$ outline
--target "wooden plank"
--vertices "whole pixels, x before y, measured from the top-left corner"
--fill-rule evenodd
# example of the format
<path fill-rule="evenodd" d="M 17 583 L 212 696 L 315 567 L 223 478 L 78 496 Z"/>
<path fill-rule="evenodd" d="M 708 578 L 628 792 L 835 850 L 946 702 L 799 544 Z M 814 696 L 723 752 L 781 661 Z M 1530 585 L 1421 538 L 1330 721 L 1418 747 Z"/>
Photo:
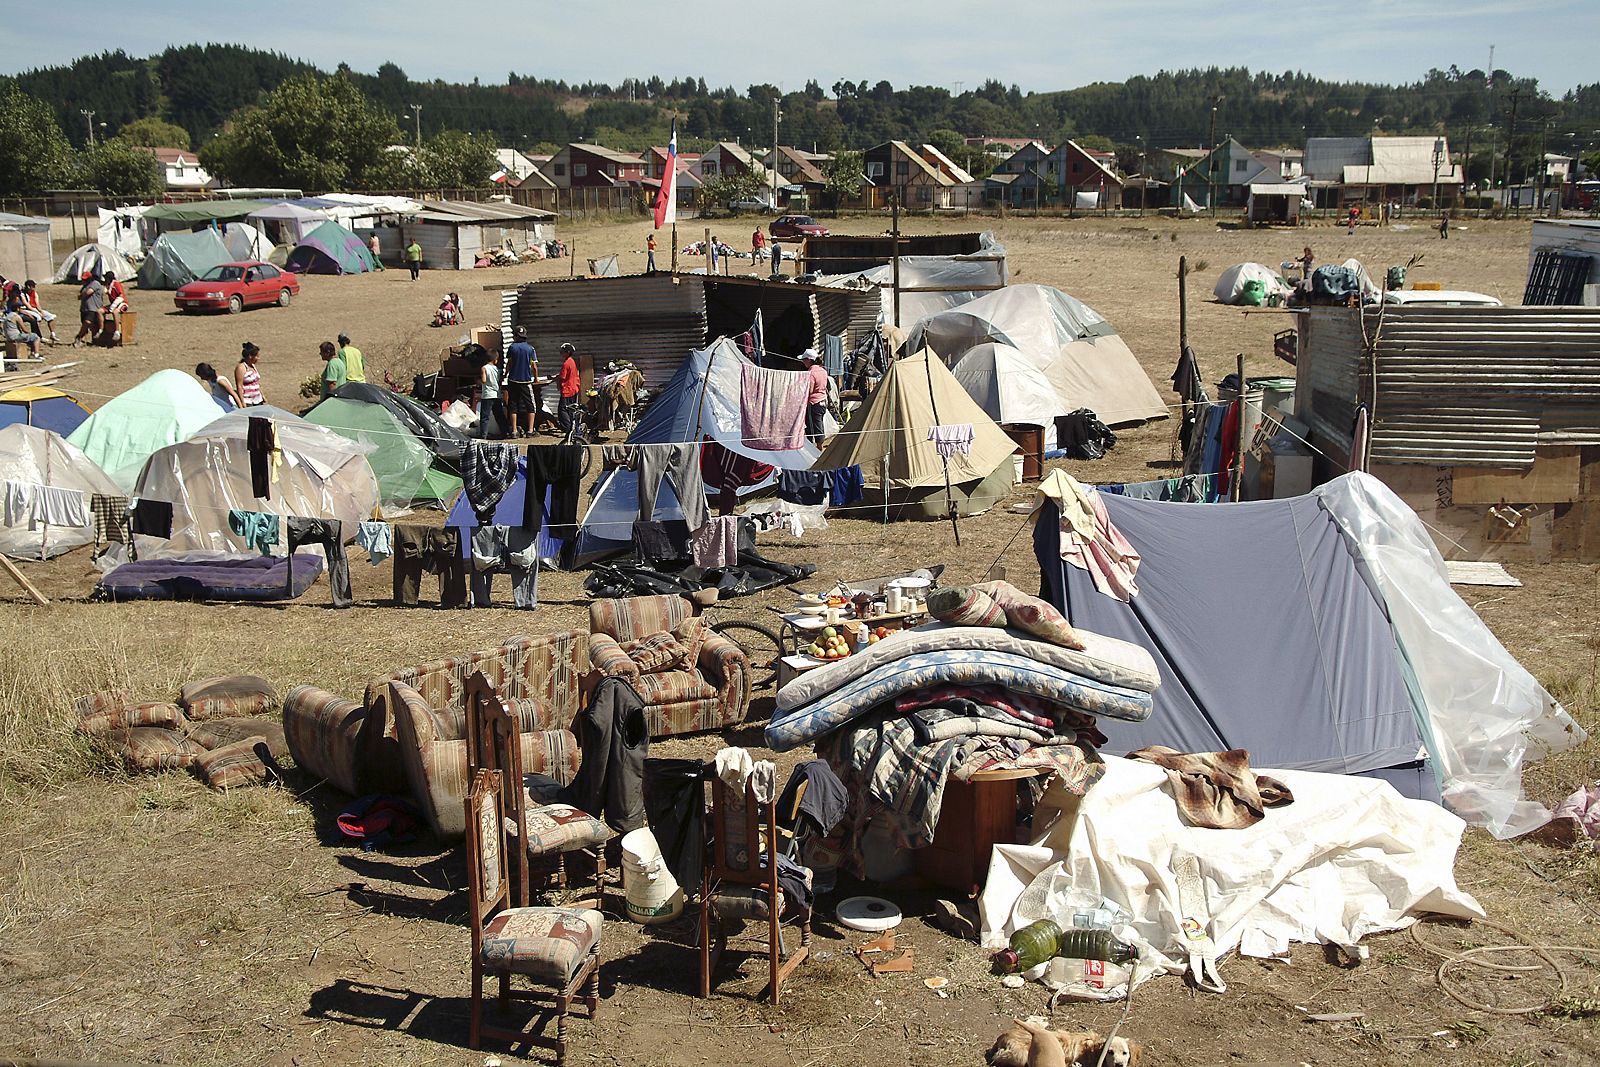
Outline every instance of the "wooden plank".
<path fill-rule="evenodd" d="M 1454 474 L 1454 499 L 1457 505 L 1512 503 L 1567 503 L 1579 499 L 1582 467 L 1579 448 L 1571 446 L 1547 446 L 1538 448 L 1533 466 L 1527 470 L 1460 467 Z"/>

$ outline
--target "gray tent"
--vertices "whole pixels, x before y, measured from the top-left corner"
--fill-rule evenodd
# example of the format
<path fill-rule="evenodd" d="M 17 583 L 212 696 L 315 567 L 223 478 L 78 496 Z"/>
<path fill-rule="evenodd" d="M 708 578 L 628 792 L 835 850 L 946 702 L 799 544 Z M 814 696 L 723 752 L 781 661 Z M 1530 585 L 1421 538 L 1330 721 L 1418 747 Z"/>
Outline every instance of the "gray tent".
<path fill-rule="evenodd" d="M 1421 522 L 1385 485 L 1364 474 L 1351 473 L 1301 498 L 1219 505 L 1182 504 L 1102 494 L 1109 518 L 1141 555 L 1136 594 L 1128 603 L 1097 591 L 1089 573 L 1060 559 L 1059 511 L 1047 499 L 1034 532 L 1043 594 L 1080 627 L 1149 648 L 1162 675 L 1153 716 L 1140 725 L 1100 720 L 1111 751 L 1118 754 L 1153 744 L 1193 753 L 1247 748 L 1252 765 L 1383 777 L 1409 796 L 1443 800 L 1459 814 L 1505 837 L 1528 831 L 1549 817 L 1542 807 L 1521 797 L 1522 760 L 1577 744 L 1585 735 L 1449 587 L 1442 562 Z"/>
<path fill-rule="evenodd" d="M 172 231 L 162 234 L 150 250 L 138 272 L 138 283 L 141 289 L 176 289 L 199 278 L 214 266 L 232 261 L 232 256 L 218 234 L 208 228 L 193 232 Z"/>

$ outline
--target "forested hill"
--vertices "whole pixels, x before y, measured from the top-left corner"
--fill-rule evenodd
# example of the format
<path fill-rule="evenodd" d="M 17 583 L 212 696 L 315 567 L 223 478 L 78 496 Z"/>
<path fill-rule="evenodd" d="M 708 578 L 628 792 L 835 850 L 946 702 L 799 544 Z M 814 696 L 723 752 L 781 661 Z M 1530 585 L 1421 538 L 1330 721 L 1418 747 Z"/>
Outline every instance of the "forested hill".
<path fill-rule="evenodd" d="M 1229 134 L 1252 146 L 1297 145 L 1307 136 L 1444 131 L 1455 137 L 1486 127 L 1506 128 L 1514 93 L 1520 134 L 1547 131 L 1553 151 L 1566 133 L 1600 130 L 1600 83 L 1551 97 L 1535 81 L 1496 71 L 1492 83 L 1483 71 L 1433 70 L 1417 83 L 1394 86 L 1330 82 L 1299 73 L 1268 74 L 1233 68 L 1166 72 L 1056 92 L 1024 93 L 995 79 L 958 95 L 941 86 L 895 88 L 885 81 L 842 81 L 783 94 L 771 85 L 712 89 L 702 77 L 628 79 L 620 85 L 576 84 L 513 73 L 500 85 L 415 82 L 392 63 L 371 74 L 347 71 L 360 90 L 411 130 L 409 105 L 421 104 L 425 136 L 444 127 L 493 135 L 500 143 L 528 147 L 588 139 L 626 150 L 662 143 L 675 115 L 688 145 L 722 139 L 766 141 L 771 135 L 772 100 L 782 97 L 784 142 L 821 148 L 863 147 L 889 139 L 948 140 L 952 135 L 1031 136 L 1053 143 L 1065 137 L 1099 136 L 1124 146 L 1193 146 L 1207 142 L 1215 105 L 1216 137 Z M 112 134 L 136 118 L 157 117 L 184 127 L 197 148 L 233 114 L 291 75 L 317 69 L 287 56 L 233 45 L 179 45 L 144 60 L 114 51 L 5 79 L 55 108 L 60 126 L 77 145 L 86 140 L 85 109 Z"/>

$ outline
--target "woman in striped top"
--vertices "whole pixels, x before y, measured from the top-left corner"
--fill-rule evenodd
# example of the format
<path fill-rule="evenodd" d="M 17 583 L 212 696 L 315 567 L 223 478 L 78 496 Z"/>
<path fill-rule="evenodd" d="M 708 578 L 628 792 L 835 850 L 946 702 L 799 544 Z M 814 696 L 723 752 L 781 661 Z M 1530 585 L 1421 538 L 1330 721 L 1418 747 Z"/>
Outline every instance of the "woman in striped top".
<path fill-rule="evenodd" d="M 242 347 L 240 359 L 236 367 L 235 376 L 238 394 L 243 407 L 258 406 L 264 404 L 264 399 L 259 371 L 257 367 L 260 351 L 257 345 L 246 341 Z"/>

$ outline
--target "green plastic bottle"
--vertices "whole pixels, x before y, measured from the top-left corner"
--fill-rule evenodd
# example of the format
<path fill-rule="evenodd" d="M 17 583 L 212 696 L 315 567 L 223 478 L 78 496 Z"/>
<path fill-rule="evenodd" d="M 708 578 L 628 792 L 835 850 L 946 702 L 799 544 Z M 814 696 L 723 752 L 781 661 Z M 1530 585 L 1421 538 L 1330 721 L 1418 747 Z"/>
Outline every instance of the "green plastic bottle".
<path fill-rule="evenodd" d="M 1064 931 L 1053 920 L 1041 919 L 1015 932 L 1010 939 L 1010 945 L 996 954 L 995 961 L 1003 972 L 1025 972 L 1057 956 L 1081 960 L 1094 960 L 1122 964 L 1138 958 L 1137 947 L 1122 941 L 1106 929 L 1072 929 Z"/>

